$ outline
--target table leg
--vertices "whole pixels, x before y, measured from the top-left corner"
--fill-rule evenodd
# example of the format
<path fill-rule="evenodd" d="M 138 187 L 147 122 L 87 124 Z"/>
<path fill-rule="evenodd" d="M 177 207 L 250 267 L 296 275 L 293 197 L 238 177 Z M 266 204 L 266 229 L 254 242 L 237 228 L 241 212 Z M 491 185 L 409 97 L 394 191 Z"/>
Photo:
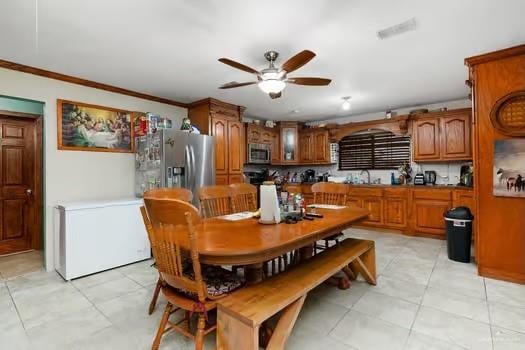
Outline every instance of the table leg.
<path fill-rule="evenodd" d="M 313 250 L 315 245 L 308 245 L 308 246 L 300 248 L 299 251 L 300 261 L 302 261 L 311 258 L 313 255 Z"/>
<path fill-rule="evenodd" d="M 246 276 L 246 283 L 249 284 L 255 284 L 261 282 L 263 279 L 263 263 L 259 263 L 255 264 L 245 266 Z"/>

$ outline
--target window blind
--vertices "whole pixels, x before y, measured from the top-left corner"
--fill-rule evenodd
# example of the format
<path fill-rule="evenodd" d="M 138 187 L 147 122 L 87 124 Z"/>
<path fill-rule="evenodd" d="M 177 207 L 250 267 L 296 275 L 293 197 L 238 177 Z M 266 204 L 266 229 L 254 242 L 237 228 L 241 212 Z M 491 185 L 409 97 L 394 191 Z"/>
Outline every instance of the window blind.
<path fill-rule="evenodd" d="M 381 169 L 386 170 L 393 169 L 397 169 L 406 162 L 410 161 L 410 136 L 397 136 L 392 133 L 383 131 L 375 131 L 350 135 L 343 138 L 339 143 L 339 170 Z"/>

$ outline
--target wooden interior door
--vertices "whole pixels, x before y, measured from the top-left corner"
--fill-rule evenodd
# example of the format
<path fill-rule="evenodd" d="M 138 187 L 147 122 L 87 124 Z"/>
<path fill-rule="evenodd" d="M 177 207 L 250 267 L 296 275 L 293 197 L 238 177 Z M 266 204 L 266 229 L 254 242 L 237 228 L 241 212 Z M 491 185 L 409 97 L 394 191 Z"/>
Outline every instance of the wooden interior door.
<path fill-rule="evenodd" d="M 40 169 L 38 164 L 36 123 L 35 119 L 10 117 L 0 114 L 0 249 L 0 255 L 14 253 L 39 247 L 40 209 L 38 203 L 37 193 L 40 179 Z"/>

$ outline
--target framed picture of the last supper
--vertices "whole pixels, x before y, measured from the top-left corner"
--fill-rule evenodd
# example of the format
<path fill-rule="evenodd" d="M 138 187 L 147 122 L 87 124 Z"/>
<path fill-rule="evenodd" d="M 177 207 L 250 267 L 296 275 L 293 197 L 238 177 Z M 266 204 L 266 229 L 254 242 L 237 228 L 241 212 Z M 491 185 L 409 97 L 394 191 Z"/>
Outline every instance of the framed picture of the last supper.
<path fill-rule="evenodd" d="M 111 152 L 120 152 L 133 153 L 132 130 L 132 122 L 133 112 L 112 108 L 58 99 L 57 102 L 57 125 L 58 149 L 65 150 L 90 151 Z"/>

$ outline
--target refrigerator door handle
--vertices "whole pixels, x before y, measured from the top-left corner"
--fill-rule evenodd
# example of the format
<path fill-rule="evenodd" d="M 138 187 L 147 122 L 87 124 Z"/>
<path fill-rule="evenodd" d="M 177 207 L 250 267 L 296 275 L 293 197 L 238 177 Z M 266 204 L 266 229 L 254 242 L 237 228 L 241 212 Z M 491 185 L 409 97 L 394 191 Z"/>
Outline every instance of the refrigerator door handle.
<path fill-rule="evenodd" d="M 183 187 L 185 187 L 189 189 L 191 188 L 190 184 L 190 180 L 192 176 L 191 171 L 192 171 L 191 166 L 191 153 L 190 146 L 186 144 L 185 151 L 185 179 L 184 183 L 185 182 Z"/>
<path fill-rule="evenodd" d="M 194 190 L 195 190 L 195 181 L 196 183 L 195 175 L 196 167 L 195 156 L 195 152 L 193 146 L 190 145 L 191 155 L 191 160 L 192 178 L 192 184 L 191 189 Z"/>

